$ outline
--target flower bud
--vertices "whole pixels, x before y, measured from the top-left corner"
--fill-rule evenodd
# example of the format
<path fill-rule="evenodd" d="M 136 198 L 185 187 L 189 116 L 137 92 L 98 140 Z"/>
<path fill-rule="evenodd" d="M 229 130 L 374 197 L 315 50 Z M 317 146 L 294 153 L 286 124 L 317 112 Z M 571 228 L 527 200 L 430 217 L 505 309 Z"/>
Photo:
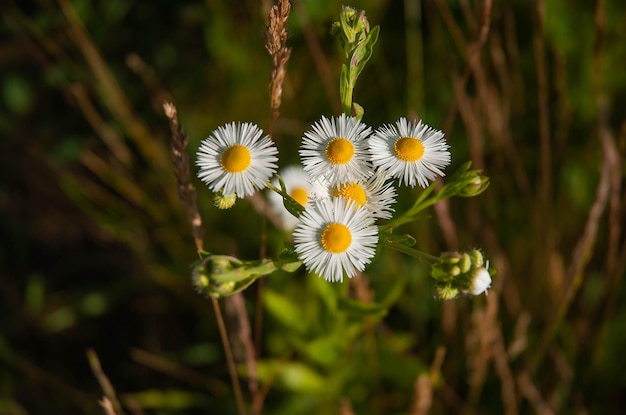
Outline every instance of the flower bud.
<path fill-rule="evenodd" d="M 366 40 L 367 36 L 370 32 L 370 26 L 368 20 L 363 11 L 358 11 L 354 8 L 349 6 L 343 6 L 341 12 L 339 21 L 334 22 L 331 26 L 331 34 L 339 38 L 341 44 L 348 57 L 352 56 L 354 52 L 362 42 Z"/>
<path fill-rule="evenodd" d="M 451 252 L 443 253 L 436 262 L 431 265 L 431 276 L 437 281 L 436 285 L 437 297 L 444 299 L 449 299 L 454 298 L 460 293 L 479 295 L 487 291 L 491 284 L 491 277 L 492 272 L 489 271 L 489 262 L 485 260 L 483 253 L 477 249 L 466 252 Z"/>
<path fill-rule="evenodd" d="M 444 300 L 448 300 L 453 299 L 457 297 L 459 293 L 458 289 L 455 288 L 448 284 L 444 285 L 440 285 L 436 287 L 436 294 L 437 298 Z"/>
<path fill-rule="evenodd" d="M 237 197 L 235 193 L 228 195 L 223 195 L 222 192 L 217 192 L 214 197 L 214 203 L 215 207 L 221 210 L 230 209 L 236 203 Z"/>
<path fill-rule="evenodd" d="M 192 284 L 199 293 L 211 296 L 217 298 L 233 294 L 236 287 L 236 281 L 217 282 L 212 276 L 230 271 L 233 269 L 232 261 L 227 256 L 210 256 L 205 258 L 192 269 Z"/>
<path fill-rule="evenodd" d="M 489 177 L 481 175 L 479 170 L 471 170 L 466 173 L 467 184 L 459 191 L 458 195 L 464 197 L 470 197 L 478 195 L 484 191 L 489 185 Z"/>

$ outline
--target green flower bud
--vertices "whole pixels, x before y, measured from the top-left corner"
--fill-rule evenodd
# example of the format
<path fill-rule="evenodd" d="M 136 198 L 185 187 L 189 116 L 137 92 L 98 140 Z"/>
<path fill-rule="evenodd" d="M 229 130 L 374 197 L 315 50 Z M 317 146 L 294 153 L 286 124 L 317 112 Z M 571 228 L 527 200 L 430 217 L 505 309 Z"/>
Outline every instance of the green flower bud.
<path fill-rule="evenodd" d="M 461 253 L 457 252 L 452 252 L 442 253 L 438 260 L 431 265 L 431 275 L 437 282 L 437 297 L 444 299 L 449 299 L 454 298 L 460 293 L 478 295 L 484 292 L 486 293 L 491 284 L 491 275 L 496 272 L 489 269 L 489 262 L 485 260 L 483 253 L 478 248 L 470 251 Z"/>
<path fill-rule="evenodd" d="M 481 175 L 479 170 L 471 170 L 466 173 L 466 180 L 471 178 L 463 188 L 459 191 L 458 195 L 464 197 L 472 197 L 478 195 L 484 191 L 489 185 L 489 177 Z"/>
<path fill-rule="evenodd" d="M 481 267 L 484 265 L 484 259 L 483 255 L 481 251 L 477 249 L 473 249 L 475 250 L 470 251 L 469 255 L 471 258 L 471 263 L 474 268 Z"/>
<path fill-rule="evenodd" d="M 450 285 L 442 285 L 436 287 L 436 292 L 437 298 L 444 300 L 448 300 L 453 299 L 457 297 L 459 293 L 458 289 L 455 288 Z"/>
<path fill-rule="evenodd" d="M 223 195 L 222 192 L 217 192 L 214 197 L 214 204 L 217 209 L 223 210 L 231 208 L 235 203 L 237 199 L 236 194 L 227 195 Z"/>
<path fill-rule="evenodd" d="M 470 269 L 472 264 L 471 261 L 469 254 L 463 252 L 462 257 L 460 263 L 460 268 L 462 272 L 463 273 L 467 273 Z"/>
<path fill-rule="evenodd" d="M 218 282 L 211 277 L 233 270 L 233 261 L 239 261 L 234 258 L 223 256 L 210 256 L 205 258 L 197 265 L 192 269 L 192 284 L 199 293 L 211 296 L 217 298 L 234 294 L 236 286 L 236 281 Z"/>

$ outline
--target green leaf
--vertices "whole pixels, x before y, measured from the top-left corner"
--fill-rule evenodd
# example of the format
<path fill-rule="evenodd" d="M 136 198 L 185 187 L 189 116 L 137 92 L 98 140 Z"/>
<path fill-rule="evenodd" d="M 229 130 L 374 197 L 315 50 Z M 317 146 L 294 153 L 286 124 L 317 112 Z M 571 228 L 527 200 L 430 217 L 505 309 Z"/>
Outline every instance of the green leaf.
<path fill-rule="evenodd" d="M 328 366 L 333 364 L 341 357 L 341 353 L 343 348 L 339 341 L 338 336 L 334 333 L 330 333 L 329 335 L 318 337 L 311 341 L 306 342 L 303 346 L 304 350 L 308 357 L 316 363 L 324 366 Z"/>
<path fill-rule="evenodd" d="M 3 89 L 2 94 L 4 103 L 9 110 L 15 114 L 23 114 L 30 110 L 34 100 L 32 88 L 31 84 L 21 77 L 15 76 L 7 76 L 3 82 Z"/>
<path fill-rule="evenodd" d="M 133 400 L 138 403 L 140 407 L 145 409 L 166 410 L 180 410 L 192 408 L 205 408 L 210 405 L 210 401 L 205 393 L 193 393 L 183 390 L 175 390 L 151 389 L 130 394 Z"/>
<path fill-rule="evenodd" d="M 353 108 L 355 113 L 355 117 L 359 120 L 361 120 L 363 116 L 364 112 L 364 111 L 363 107 L 355 102 L 353 102 L 352 105 Z"/>
<path fill-rule="evenodd" d="M 359 45 L 355 52 L 358 53 L 358 57 L 357 62 L 355 79 L 360 75 L 364 68 L 366 64 L 370 59 L 373 53 L 373 48 L 378 39 L 380 27 L 376 25 L 368 35 L 365 41 Z"/>
<path fill-rule="evenodd" d="M 305 333 L 308 327 L 305 316 L 302 314 L 300 306 L 291 299 L 266 287 L 263 297 L 264 304 L 269 313 L 271 314 L 287 328 L 301 334 Z"/>
<path fill-rule="evenodd" d="M 328 314 L 332 315 L 336 314 L 338 307 L 338 303 L 341 286 L 336 284 L 332 284 L 322 278 L 316 277 L 310 277 L 310 283 L 314 288 L 317 292 L 319 297 L 326 307 L 328 311 Z"/>
<path fill-rule="evenodd" d="M 258 362 L 258 371 L 259 379 L 263 382 L 268 382 L 275 379 L 277 386 L 295 393 L 323 393 L 328 392 L 328 383 L 326 379 L 312 368 L 302 363 L 297 362 L 271 361 L 263 360 Z"/>
<path fill-rule="evenodd" d="M 386 315 L 388 310 L 385 305 L 376 303 L 367 303 L 348 297 L 339 299 L 339 310 L 346 313 L 350 318 L 359 320 L 366 317 L 372 317 L 377 319 L 381 319 Z"/>

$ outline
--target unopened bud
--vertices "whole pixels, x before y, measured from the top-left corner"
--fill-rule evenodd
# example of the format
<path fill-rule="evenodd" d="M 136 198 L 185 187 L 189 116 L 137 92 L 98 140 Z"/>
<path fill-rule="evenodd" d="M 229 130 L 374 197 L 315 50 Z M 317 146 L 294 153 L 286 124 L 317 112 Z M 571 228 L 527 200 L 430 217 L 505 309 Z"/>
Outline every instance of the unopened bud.
<path fill-rule="evenodd" d="M 230 209 L 236 203 L 237 197 L 235 193 L 228 195 L 223 195 L 220 191 L 214 195 L 214 203 L 215 207 L 221 210 Z"/>
<path fill-rule="evenodd" d="M 205 258 L 197 265 L 192 269 L 192 283 L 196 290 L 202 294 L 208 295 L 216 298 L 231 295 L 236 287 L 235 281 L 218 282 L 211 276 L 233 270 L 232 264 L 228 257 L 218 256 L 210 256 Z"/>
<path fill-rule="evenodd" d="M 495 271 L 489 272 L 489 262 L 485 260 L 483 253 L 479 249 L 474 249 L 470 251 L 461 253 L 457 252 L 451 252 L 443 253 L 436 262 L 431 265 L 431 275 L 436 281 L 437 298 L 448 299 L 454 298 L 460 293 L 479 295 L 487 291 L 491 284 L 491 275 Z"/>
<path fill-rule="evenodd" d="M 455 288 L 448 284 L 444 285 L 438 286 L 436 288 L 436 294 L 437 298 L 444 300 L 448 300 L 453 299 L 457 297 L 459 293 L 458 289 Z"/>
<path fill-rule="evenodd" d="M 467 174 L 473 176 L 469 182 L 459 191 L 458 195 L 464 197 L 470 197 L 478 195 L 484 191 L 489 185 L 489 178 L 480 174 L 478 170 L 474 170 L 467 172 Z"/>

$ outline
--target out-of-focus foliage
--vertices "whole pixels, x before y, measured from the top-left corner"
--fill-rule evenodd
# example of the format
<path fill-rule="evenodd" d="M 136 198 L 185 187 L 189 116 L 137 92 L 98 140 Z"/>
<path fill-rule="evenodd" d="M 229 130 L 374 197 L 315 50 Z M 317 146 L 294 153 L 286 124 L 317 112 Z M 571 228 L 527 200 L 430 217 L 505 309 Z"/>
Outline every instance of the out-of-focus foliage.
<path fill-rule="evenodd" d="M 266 414 L 354 413 L 359 414 L 420 413 L 417 404 L 432 396 L 432 413 L 533 413 L 544 407 L 559 413 L 620 413 L 626 408 L 624 287 L 621 283 L 625 264 L 623 168 L 618 162 L 626 152 L 626 14 L 621 0 L 590 1 L 367 1 L 357 2 L 380 32 L 371 60 L 356 82 L 355 99 L 365 110 L 363 121 L 376 128 L 408 114 L 445 131 L 452 155 L 451 175 L 468 158 L 490 178 L 490 188 L 473 199 L 456 198 L 427 210 L 432 219 L 403 227 L 422 250 L 432 253 L 481 247 L 498 272 L 488 296 L 443 302 L 434 299 L 435 285 L 420 262 L 382 248 L 364 277 L 339 285 L 303 274 L 277 272 L 265 280 L 262 299 L 255 283 L 243 293 L 253 330 L 262 323 L 257 369 Z M 164 98 L 172 99 L 189 138 L 190 155 L 213 128 L 231 121 L 250 121 L 268 129 L 270 117 L 267 82 L 271 67 L 262 36 L 271 2 L 193 1 L 172 2 L 43 0 L 35 2 L 12 1 L 2 5 L 0 91 L 0 414 L 98 413 L 102 391 L 88 364 L 86 349 L 94 349 L 128 413 L 212 413 L 238 413 L 211 303 L 193 290 L 191 266 L 198 259 L 182 205 L 178 201 L 169 152 L 169 128 L 161 106 Z M 294 1 L 289 23 L 291 51 L 280 116 L 273 131 L 284 165 L 295 163 L 301 135 L 315 119 L 340 113 L 339 82 L 343 52 L 328 31 L 337 18 L 341 2 Z M 244 200 L 227 212 L 214 209 L 210 192 L 194 178 L 206 235 L 203 248 L 213 253 L 258 259 L 262 245 L 274 258 L 282 249 L 283 237 Z M 249 374 L 234 305 L 220 300 L 247 403 Z M 410 207 L 420 190 L 401 194 L 399 204 Z M 487 37 L 480 41 L 485 5 L 490 4 Z M 427 374 L 427 387 L 417 388 L 419 375 Z"/>

